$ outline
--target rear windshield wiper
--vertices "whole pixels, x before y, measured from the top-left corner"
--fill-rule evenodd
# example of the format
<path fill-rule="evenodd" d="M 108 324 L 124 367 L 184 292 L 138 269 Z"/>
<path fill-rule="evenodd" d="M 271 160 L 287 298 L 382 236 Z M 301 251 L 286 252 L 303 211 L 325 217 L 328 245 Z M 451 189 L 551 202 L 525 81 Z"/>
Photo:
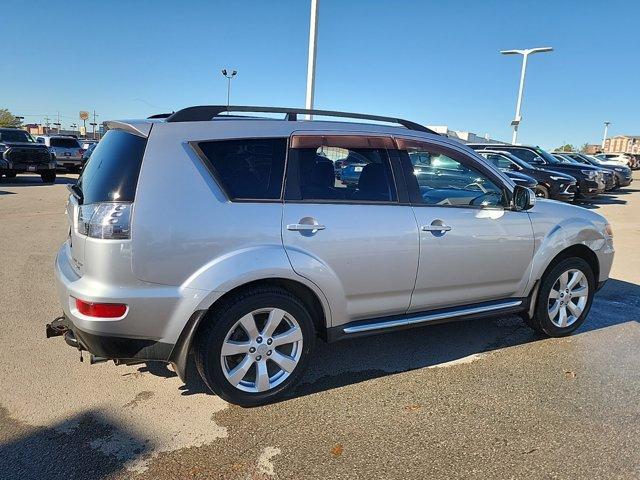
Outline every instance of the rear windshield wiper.
<path fill-rule="evenodd" d="M 77 199 L 78 203 L 78 204 L 82 204 L 84 199 L 84 196 L 82 191 L 80 187 L 76 184 L 67 184 L 67 188 L 71 193 Z"/>

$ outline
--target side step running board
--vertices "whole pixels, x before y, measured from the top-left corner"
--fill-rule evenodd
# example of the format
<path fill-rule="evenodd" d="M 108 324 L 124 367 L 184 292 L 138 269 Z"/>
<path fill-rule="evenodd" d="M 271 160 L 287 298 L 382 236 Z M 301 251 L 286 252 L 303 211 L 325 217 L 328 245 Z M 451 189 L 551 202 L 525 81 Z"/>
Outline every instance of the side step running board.
<path fill-rule="evenodd" d="M 416 326 L 441 323 L 459 320 L 485 317 L 495 314 L 506 314 L 519 312 L 527 309 L 527 299 L 516 299 L 512 298 L 503 300 L 478 304 L 405 315 L 379 318 L 354 322 L 329 329 L 328 336 L 330 341 L 383 332 L 391 330 L 409 328 Z"/>

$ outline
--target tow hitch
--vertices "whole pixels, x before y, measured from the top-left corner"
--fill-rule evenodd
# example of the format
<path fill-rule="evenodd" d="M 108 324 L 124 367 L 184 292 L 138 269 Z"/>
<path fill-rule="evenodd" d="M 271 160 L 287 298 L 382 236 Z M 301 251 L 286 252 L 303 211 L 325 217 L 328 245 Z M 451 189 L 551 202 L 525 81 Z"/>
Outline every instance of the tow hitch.
<path fill-rule="evenodd" d="M 66 317 L 63 316 L 55 318 L 51 323 L 46 325 L 46 338 L 50 338 L 63 335 L 69 330 L 67 326 L 64 321 Z"/>
<path fill-rule="evenodd" d="M 46 324 L 46 337 L 50 338 L 59 336 L 63 336 L 66 344 L 77 349 L 80 354 L 80 361 L 83 362 L 83 351 L 87 350 L 85 346 L 80 342 L 74 333 L 74 331 L 68 327 L 67 320 L 63 315 L 53 320 L 50 324 Z M 93 364 L 105 362 L 110 359 L 107 358 L 96 356 L 89 352 L 89 363 Z"/>

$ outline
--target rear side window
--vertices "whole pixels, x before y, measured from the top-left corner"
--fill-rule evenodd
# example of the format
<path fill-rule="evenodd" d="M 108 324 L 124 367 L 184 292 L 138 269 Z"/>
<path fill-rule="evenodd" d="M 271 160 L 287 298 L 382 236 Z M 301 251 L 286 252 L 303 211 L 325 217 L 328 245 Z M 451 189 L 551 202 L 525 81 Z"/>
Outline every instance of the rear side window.
<path fill-rule="evenodd" d="M 80 148 L 79 142 L 77 140 L 70 138 L 50 138 L 50 147 L 73 148 Z"/>
<path fill-rule="evenodd" d="M 121 130 L 109 130 L 95 148 L 77 184 L 83 195 L 83 204 L 89 204 L 99 202 L 123 201 L 130 202 L 134 200 L 137 183 L 147 139 Z"/>
<path fill-rule="evenodd" d="M 364 202 L 392 202 L 397 199 L 387 153 L 385 149 L 361 148 L 345 148 L 330 146 L 322 146 L 317 148 L 297 149 L 298 155 L 298 182 L 301 200 L 335 200 L 353 203 Z"/>
<path fill-rule="evenodd" d="M 263 200 L 280 199 L 281 193 L 287 143 L 287 139 L 283 138 L 271 139 L 248 139 L 200 142 L 196 144 L 228 196 L 232 199 L 256 199 Z"/>

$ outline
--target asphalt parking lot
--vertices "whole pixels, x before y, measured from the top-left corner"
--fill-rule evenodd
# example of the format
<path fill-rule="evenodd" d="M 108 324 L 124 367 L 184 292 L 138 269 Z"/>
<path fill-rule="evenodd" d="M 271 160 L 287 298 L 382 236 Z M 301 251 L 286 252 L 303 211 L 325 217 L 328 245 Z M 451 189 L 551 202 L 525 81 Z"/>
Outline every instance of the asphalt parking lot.
<path fill-rule="evenodd" d="M 43 326 L 61 312 L 54 291 L 52 264 L 56 250 L 68 233 L 64 210 L 66 187 L 76 176 L 59 176 L 56 185 L 44 185 L 34 175 L 0 183 L 0 379 L 0 479 L 208 478 L 241 479 L 301 478 L 591 478 L 640 478 L 640 242 L 640 172 L 636 172 L 634 185 L 584 205 L 605 215 L 613 225 L 617 253 L 610 281 L 597 296 L 587 321 L 575 335 L 562 339 L 541 339 L 514 317 L 434 326 L 329 345 L 318 344 L 307 375 L 289 400 L 252 410 L 233 406 L 206 392 L 194 376 L 185 386 L 168 367 L 154 364 L 124 367 L 106 363 L 90 366 L 59 338 L 46 340 Z"/>

